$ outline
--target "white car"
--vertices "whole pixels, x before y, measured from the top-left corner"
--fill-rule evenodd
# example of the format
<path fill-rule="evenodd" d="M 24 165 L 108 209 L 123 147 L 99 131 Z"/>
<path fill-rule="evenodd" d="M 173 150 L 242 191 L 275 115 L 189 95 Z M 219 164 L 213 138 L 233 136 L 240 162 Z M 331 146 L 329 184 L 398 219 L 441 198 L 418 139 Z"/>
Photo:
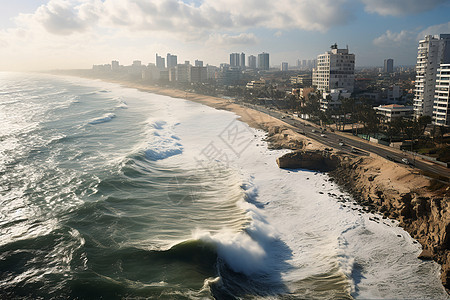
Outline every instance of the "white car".
<path fill-rule="evenodd" d="M 325 134 L 321 134 L 321 138 L 322 137 L 326 138 L 327 136 Z"/>
<path fill-rule="evenodd" d="M 409 162 L 407 158 L 403 158 L 402 161 L 404 164 L 409 165 Z"/>

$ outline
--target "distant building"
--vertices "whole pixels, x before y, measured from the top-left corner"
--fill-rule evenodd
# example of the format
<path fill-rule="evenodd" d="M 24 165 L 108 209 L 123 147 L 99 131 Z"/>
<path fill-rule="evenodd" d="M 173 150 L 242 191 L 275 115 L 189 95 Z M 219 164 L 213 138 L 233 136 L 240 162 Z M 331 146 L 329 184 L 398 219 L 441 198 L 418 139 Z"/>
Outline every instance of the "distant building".
<path fill-rule="evenodd" d="M 435 98 L 435 90 L 437 69 L 439 68 L 440 64 L 445 64 L 450 63 L 450 34 L 442 34 L 438 36 L 427 35 L 424 40 L 419 41 L 417 60 L 416 69 L 415 92 L 413 103 L 414 109 L 414 116 L 417 118 L 421 116 L 433 116 L 433 105 Z"/>
<path fill-rule="evenodd" d="M 114 71 L 118 71 L 120 68 L 119 61 L 113 60 L 111 63 L 111 70 Z"/>
<path fill-rule="evenodd" d="M 165 69 L 165 58 L 162 57 L 157 54 L 156 53 L 156 58 L 155 63 L 157 68 L 161 70 Z"/>
<path fill-rule="evenodd" d="M 450 82 L 450 64 L 441 64 L 436 78 L 435 92 L 435 96 L 433 108 L 433 115 L 432 117 L 434 125 L 449 127 L 450 125 L 450 96 L 449 92 Z"/>
<path fill-rule="evenodd" d="M 270 66 L 269 61 L 269 54 L 264 52 L 260 54 L 258 54 L 258 69 L 263 70 L 269 70 Z"/>
<path fill-rule="evenodd" d="M 195 64 L 194 62 L 195 67 L 203 67 L 203 61 L 197 60 L 195 60 Z"/>
<path fill-rule="evenodd" d="M 191 72 L 191 66 L 188 64 L 178 64 L 175 68 L 175 80 L 180 83 L 187 83 L 191 81 L 191 76 L 190 78 Z"/>
<path fill-rule="evenodd" d="M 199 83 L 203 83 L 207 81 L 207 68 L 202 66 L 195 66 L 190 68 L 190 82 Z"/>
<path fill-rule="evenodd" d="M 282 62 L 281 67 L 281 71 L 284 72 L 288 71 L 288 69 L 289 67 L 287 62 Z"/>
<path fill-rule="evenodd" d="M 413 114 L 413 107 L 411 106 L 407 106 L 395 104 L 392 104 L 388 105 L 380 106 L 373 108 L 376 110 L 377 114 L 381 116 L 382 122 L 388 123 L 393 121 L 396 118 L 411 118 Z"/>
<path fill-rule="evenodd" d="M 393 73 L 394 69 L 393 64 L 393 59 L 385 59 L 384 62 L 384 70 L 383 68 L 384 73 Z"/>
<path fill-rule="evenodd" d="M 177 57 L 176 55 L 172 55 L 169 53 L 168 52 L 166 61 L 167 65 L 168 70 L 169 69 L 174 67 L 177 66 L 178 62 L 177 64 Z"/>
<path fill-rule="evenodd" d="M 352 93 L 354 89 L 354 75 L 355 55 L 350 53 L 348 49 L 338 49 L 337 43 L 331 46 L 331 50 L 318 56 L 317 61 L 317 67 L 313 69 L 313 85 L 316 86 L 319 91 L 328 92 L 334 89 L 344 89 Z"/>
<path fill-rule="evenodd" d="M 310 75 L 301 74 L 299 75 L 290 77 L 290 81 L 292 85 L 300 85 L 305 87 L 306 86 L 311 86 L 312 84 L 312 79 Z"/>
<path fill-rule="evenodd" d="M 248 58 L 248 68 L 252 69 L 256 69 L 257 66 L 256 61 L 256 57 L 254 55 L 250 55 Z"/>
<path fill-rule="evenodd" d="M 245 64 L 245 55 L 246 54 L 242 53 L 240 55 L 240 67 L 243 69 L 245 69 L 246 65 Z"/>
<path fill-rule="evenodd" d="M 240 54 L 238 53 L 231 53 L 230 56 L 230 66 L 233 67 L 240 67 Z"/>
<path fill-rule="evenodd" d="M 252 81 L 248 83 L 247 82 L 246 88 L 249 89 L 257 89 L 265 87 L 265 80 L 254 80 Z"/>

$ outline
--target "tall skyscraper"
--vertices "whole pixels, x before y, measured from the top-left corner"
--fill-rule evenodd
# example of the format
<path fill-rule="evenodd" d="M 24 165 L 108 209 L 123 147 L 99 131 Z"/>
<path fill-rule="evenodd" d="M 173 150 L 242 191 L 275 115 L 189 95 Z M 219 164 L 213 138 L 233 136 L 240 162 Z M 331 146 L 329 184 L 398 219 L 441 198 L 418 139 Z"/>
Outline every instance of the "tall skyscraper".
<path fill-rule="evenodd" d="M 354 75 L 355 55 L 350 53 L 348 49 L 338 49 L 337 43 L 331 46 L 331 50 L 318 56 L 317 61 L 317 67 L 313 69 L 313 85 L 317 87 L 317 89 L 323 92 L 329 92 L 330 90 L 339 88 L 344 89 L 351 93 L 354 89 Z"/>
<path fill-rule="evenodd" d="M 384 70 L 383 68 L 384 73 L 393 73 L 394 68 L 393 67 L 393 59 L 388 58 L 390 59 L 385 59 L 384 62 Z"/>
<path fill-rule="evenodd" d="M 168 69 L 172 68 L 176 66 L 177 66 L 177 56 L 175 55 L 171 55 L 169 52 L 167 55 L 167 61 L 166 59 L 167 67 Z"/>
<path fill-rule="evenodd" d="M 254 55 L 250 55 L 248 58 L 248 68 L 251 69 L 256 69 L 256 57 Z"/>
<path fill-rule="evenodd" d="M 450 127 L 450 93 L 449 89 L 450 83 L 450 64 L 441 64 L 439 69 L 437 71 L 436 83 L 434 103 L 433 108 L 433 115 L 432 117 L 434 126 L 435 125 Z"/>
<path fill-rule="evenodd" d="M 230 66 L 233 67 L 239 67 L 240 65 L 240 54 L 238 53 L 231 53 L 230 56 Z"/>
<path fill-rule="evenodd" d="M 435 97 L 436 76 L 436 72 L 440 65 L 443 64 L 450 63 L 450 34 L 442 34 L 438 36 L 427 35 L 424 40 L 419 41 L 416 69 L 415 92 L 413 103 L 414 109 L 414 116 L 417 118 L 421 116 L 433 116 L 433 105 Z"/>
<path fill-rule="evenodd" d="M 243 69 L 245 69 L 245 55 L 246 54 L 242 53 L 240 55 L 240 67 Z"/>
<path fill-rule="evenodd" d="M 269 70 L 270 67 L 269 62 L 269 54 L 264 52 L 260 54 L 258 54 L 258 69 L 263 70 Z"/>
<path fill-rule="evenodd" d="M 157 54 L 156 55 L 156 59 L 155 63 L 157 68 L 161 70 L 165 69 L 165 58 L 162 57 Z"/>
<path fill-rule="evenodd" d="M 288 63 L 286 62 L 282 62 L 281 67 L 281 71 L 284 72 L 288 71 Z"/>

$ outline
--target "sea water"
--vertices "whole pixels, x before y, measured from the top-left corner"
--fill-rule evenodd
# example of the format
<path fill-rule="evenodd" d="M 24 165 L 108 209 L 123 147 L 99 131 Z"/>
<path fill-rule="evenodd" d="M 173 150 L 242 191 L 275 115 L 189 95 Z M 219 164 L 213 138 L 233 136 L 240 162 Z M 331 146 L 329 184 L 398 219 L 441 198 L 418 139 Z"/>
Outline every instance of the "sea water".
<path fill-rule="evenodd" d="M 250 128 L 230 112 L 216 110 L 197 103 L 139 91 L 100 81 L 35 74 L 0 73 L 0 298 L 61 299 L 116 299 L 141 297 L 167 299 L 261 299 L 448 299 L 439 279 L 440 267 L 435 263 L 416 259 L 422 248 L 396 222 L 362 212 L 349 196 L 332 183 L 326 174 L 302 170 L 280 170 L 275 160 L 287 150 L 268 150 L 263 131 Z"/>

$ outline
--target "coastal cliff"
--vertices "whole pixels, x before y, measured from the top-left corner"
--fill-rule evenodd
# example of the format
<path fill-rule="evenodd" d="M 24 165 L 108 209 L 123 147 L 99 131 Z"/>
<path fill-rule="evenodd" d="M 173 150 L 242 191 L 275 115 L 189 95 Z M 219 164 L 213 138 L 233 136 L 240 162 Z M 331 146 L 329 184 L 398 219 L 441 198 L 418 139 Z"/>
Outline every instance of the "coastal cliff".
<path fill-rule="evenodd" d="M 423 250 L 419 257 L 421 259 L 432 259 L 442 265 L 441 279 L 445 288 L 450 292 L 450 213 L 449 202 L 450 188 L 446 185 L 439 185 L 415 173 L 413 169 L 405 167 L 389 161 L 371 157 L 358 157 L 342 153 L 334 154 L 327 151 L 313 150 L 297 150 L 276 159 L 280 168 L 301 168 L 314 170 L 327 171 L 332 178 L 342 187 L 353 196 L 355 200 L 369 211 L 381 213 L 385 218 L 398 220 L 400 225 L 423 246 Z"/>
<path fill-rule="evenodd" d="M 337 168 L 330 173 L 331 177 L 353 195 L 356 201 L 362 205 L 377 211 L 385 217 L 398 220 L 404 229 L 423 246 L 423 251 L 418 257 L 422 259 L 432 259 L 442 265 L 441 279 L 445 288 L 450 291 L 450 234 L 449 187 L 444 185 L 433 189 L 433 182 L 416 174 L 410 169 L 400 167 L 394 163 L 386 161 L 384 166 L 374 167 L 373 159 L 369 158 L 343 158 Z"/>

